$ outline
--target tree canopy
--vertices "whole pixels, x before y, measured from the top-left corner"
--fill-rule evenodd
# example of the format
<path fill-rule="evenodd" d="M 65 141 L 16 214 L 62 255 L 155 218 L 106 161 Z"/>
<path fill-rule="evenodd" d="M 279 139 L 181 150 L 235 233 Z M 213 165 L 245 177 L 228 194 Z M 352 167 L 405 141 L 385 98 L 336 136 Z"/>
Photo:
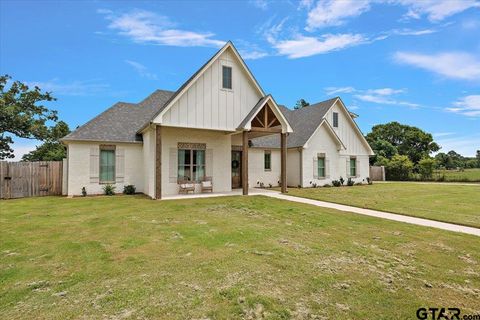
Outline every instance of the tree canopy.
<path fill-rule="evenodd" d="M 55 98 L 48 92 L 43 93 L 40 88 L 36 86 L 32 89 L 25 84 L 19 81 L 13 81 L 7 89 L 7 85 L 11 80 L 11 76 L 4 75 L 0 77 L 0 159 L 13 158 L 14 156 L 12 147 L 13 141 L 12 137 L 6 133 L 23 138 L 44 140 L 51 134 L 47 125 L 47 121 L 57 121 L 57 112 L 49 109 L 39 102 L 55 101 Z"/>
<path fill-rule="evenodd" d="M 306 107 L 310 105 L 310 103 L 303 99 L 301 99 L 297 101 L 295 107 L 294 105 L 294 109 L 296 109 L 296 110 L 301 108 Z"/>
<path fill-rule="evenodd" d="M 60 121 L 54 126 L 49 128 L 49 132 L 48 136 L 45 141 L 42 145 L 36 147 L 36 149 L 32 151 L 27 154 L 23 155 L 22 160 L 25 161 L 59 161 L 66 157 L 66 147 L 59 140 L 71 132 L 66 122 Z"/>
<path fill-rule="evenodd" d="M 439 150 L 440 146 L 433 141 L 433 136 L 429 133 L 425 132 L 417 127 L 405 125 L 395 122 L 389 122 L 391 123 L 382 124 L 374 126 L 371 131 L 366 137 L 367 140 L 376 154 L 376 155 L 390 159 L 396 154 L 408 156 L 408 157 L 415 165 L 423 158 L 429 157 L 431 153 Z"/>

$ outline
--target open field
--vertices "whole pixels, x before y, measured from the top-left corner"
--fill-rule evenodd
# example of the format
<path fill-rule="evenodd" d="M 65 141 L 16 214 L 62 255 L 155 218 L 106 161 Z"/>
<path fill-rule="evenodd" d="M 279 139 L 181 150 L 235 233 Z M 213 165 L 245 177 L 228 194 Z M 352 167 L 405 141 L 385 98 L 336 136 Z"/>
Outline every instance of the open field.
<path fill-rule="evenodd" d="M 376 183 L 369 185 L 335 188 L 305 188 L 301 189 L 289 188 L 289 195 L 298 196 L 311 199 L 326 201 L 389 212 L 425 218 L 440 221 L 453 223 L 480 228 L 480 186 L 467 186 L 430 183 L 426 184 L 402 182 L 396 183 Z"/>
<path fill-rule="evenodd" d="M 480 182 L 480 168 L 475 168 L 477 169 L 465 169 L 464 171 L 452 170 L 436 170 L 434 173 L 434 177 L 438 178 L 445 177 L 444 181 L 448 182 L 452 181 L 463 182 Z"/>
<path fill-rule="evenodd" d="M 480 311 L 480 238 L 326 209 L 263 197 L 234 197 L 162 201 L 153 201 L 140 196 L 116 196 L 72 199 L 50 197 L 0 201 L 0 314 L 7 319 L 63 319 L 67 318 L 146 319 L 153 318 L 178 319 L 195 318 L 230 319 L 234 318 L 301 319 L 412 319 L 419 307 L 445 306 L 461 308 L 463 315 Z"/>

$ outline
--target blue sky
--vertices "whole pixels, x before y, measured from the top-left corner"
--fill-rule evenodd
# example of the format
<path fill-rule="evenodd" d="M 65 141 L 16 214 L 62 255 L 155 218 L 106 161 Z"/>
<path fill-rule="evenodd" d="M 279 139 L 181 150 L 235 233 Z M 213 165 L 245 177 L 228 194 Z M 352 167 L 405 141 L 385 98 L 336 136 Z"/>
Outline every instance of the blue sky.
<path fill-rule="evenodd" d="M 351 0 L 337 1 L 256 1 L 203 2 L 79 1 L 0 1 L 0 72 L 52 92 L 58 100 L 48 105 L 59 112 L 59 116 L 73 128 L 84 123 L 117 101 L 138 102 L 156 89 L 175 90 L 228 40 L 232 40 L 266 92 L 272 93 L 278 102 L 292 107 L 300 97 L 312 103 L 339 95 L 351 110 L 359 114 L 358 123 L 364 133 L 368 133 L 373 125 L 394 120 L 419 127 L 433 134 L 444 152 L 454 149 L 462 154 L 473 156 L 480 145 L 480 1 Z M 14 148 L 18 156 L 33 148 L 39 142 L 16 138 Z"/>

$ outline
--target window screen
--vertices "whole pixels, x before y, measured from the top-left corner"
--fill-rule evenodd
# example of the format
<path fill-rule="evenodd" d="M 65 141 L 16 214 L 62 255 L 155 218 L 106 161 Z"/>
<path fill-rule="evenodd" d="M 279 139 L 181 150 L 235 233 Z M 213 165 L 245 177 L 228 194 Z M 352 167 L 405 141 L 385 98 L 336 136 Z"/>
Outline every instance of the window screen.
<path fill-rule="evenodd" d="M 338 114 L 337 112 L 333 112 L 333 127 L 338 127 Z"/>
<path fill-rule="evenodd" d="M 228 89 L 232 89 L 232 68 L 227 66 L 223 66 L 223 88 Z"/>
<path fill-rule="evenodd" d="M 110 183 L 115 182 L 115 150 L 100 150 L 100 175 L 99 179 L 100 183 Z"/>

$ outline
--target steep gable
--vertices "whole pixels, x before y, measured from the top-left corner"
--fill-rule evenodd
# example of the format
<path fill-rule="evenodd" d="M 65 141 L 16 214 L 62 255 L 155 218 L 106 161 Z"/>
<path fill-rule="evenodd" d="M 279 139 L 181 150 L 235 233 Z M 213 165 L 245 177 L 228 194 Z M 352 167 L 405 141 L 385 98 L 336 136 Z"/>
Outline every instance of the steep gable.
<path fill-rule="evenodd" d="M 356 155 L 372 155 L 374 154 L 363 134 L 340 98 L 338 98 L 325 115 L 325 118 L 333 128 L 334 130 L 345 145 L 345 149 L 342 153 Z M 338 127 L 333 127 L 333 114 L 334 112 L 338 113 Z"/>
<path fill-rule="evenodd" d="M 218 52 L 178 90 L 174 97 L 162 107 L 161 111 L 155 116 L 152 122 L 168 126 L 234 131 L 251 110 L 265 94 L 241 58 L 233 45 L 229 42 Z M 222 89 L 222 66 L 232 67 L 232 89 Z"/>

